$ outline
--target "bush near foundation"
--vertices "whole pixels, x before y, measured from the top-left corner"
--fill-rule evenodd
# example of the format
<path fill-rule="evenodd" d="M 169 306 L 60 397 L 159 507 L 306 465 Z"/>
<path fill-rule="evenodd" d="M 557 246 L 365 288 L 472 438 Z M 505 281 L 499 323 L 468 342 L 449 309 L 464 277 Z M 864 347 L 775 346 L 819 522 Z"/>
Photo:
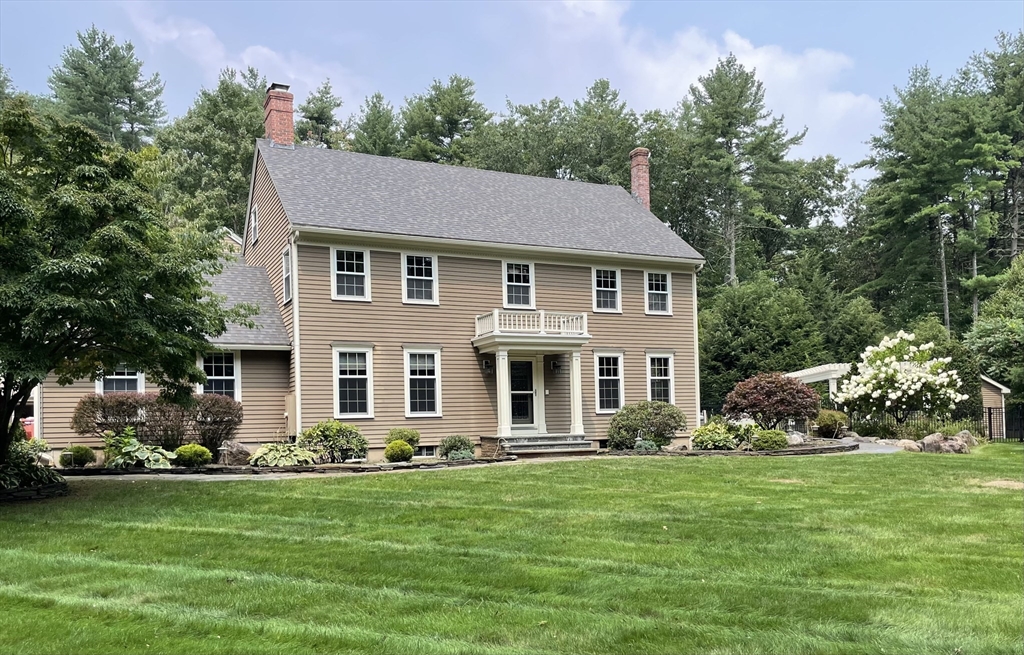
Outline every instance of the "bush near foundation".
<path fill-rule="evenodd" d="M 405 442 L 415 449 L 418 445 L 420 440 L 420 431 L 409 428 L 392 428 L 388 433 L 384 443 L 388 444 L 397 440 L 401 440 Z"/>
<path fill-rule="evenodd" d="M 364 458 L 368 450 L 368 444 L 358 427 L 335 420 L 328 420 L 319 423 L 303 431 L 297 439 L 297 444 L 314 453 L 317 463 L 342 463 L 347 460 Z"/>
<path fill-rule="evenodd" d="M 473 442 L 469 437 L 462 435 L 451 435 L 442 439 L 438 447 L 438 456 L 442 458 L 449 458 L 450 454 L 464 451 L 475 452 L 475 447 Z"/>
<path fill-rule="evenodd" d="M 383 455 L 388 462 L 407 462 L 412 460 L 414 452 L 413 448 L 407 442 L 400 440 L 395 440 L 388 444 Z"/>
<path fill-rule="evenodd" d="M 96 456 L 92 448 L 80 445 L 73 445 L 60 455 L 59 462 L 62 467 L 71 467 L 80 468 L 96 461 Z"/>
<path fill-rule="evenodd" d="M 668 403 L 657 401 L 643 401 L 622 407 L 611 419 L 608 430 L 608 447 L 613 450 L 633 450 L 638 439 L 653 442 L 660 448 L 669 445 L 676 433 L 686 427 L 686 418 L 682 411 Z"/>
<path fill-rule="evenodd" d="M 176 456 L 175 465 L 190 468 L 197 468 L 205 466 L 211 463 L 213 459 L 210 451 L 206 448 L 198 444 L 188 444 L 178 447 L 174 452 Z"/>

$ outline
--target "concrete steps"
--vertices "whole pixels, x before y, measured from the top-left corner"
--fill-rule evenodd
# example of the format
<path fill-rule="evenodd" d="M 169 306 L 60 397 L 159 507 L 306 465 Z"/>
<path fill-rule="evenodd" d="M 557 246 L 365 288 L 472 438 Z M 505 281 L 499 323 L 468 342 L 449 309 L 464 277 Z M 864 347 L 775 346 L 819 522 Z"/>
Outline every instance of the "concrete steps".
<path fill-rule="evenodd" d="M 583 435 L 566 435 L 548 434 L 546 435 L 514 436 L 502 438 L 492 437 L 485 437 L 480 440 L 484 456 L 492 456 L 499 451 L 503 454 L 526 458 L 532 457 L 561 456 L 575 454 L 596 454 L 598 445 Z"/>

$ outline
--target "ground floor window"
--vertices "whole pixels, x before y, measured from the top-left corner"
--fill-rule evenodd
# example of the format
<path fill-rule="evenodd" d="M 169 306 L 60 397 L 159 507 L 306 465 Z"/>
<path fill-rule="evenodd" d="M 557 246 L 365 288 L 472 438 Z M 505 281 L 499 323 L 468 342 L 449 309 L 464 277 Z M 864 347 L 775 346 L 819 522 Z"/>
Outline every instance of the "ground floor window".
<path fill-rule="evenodd" d="M 424 457 L 431 458 L 436 457 L 436 446 L 419 446 L 414 449 L 414 457 Z"/>
<path fill-rule="evenodd" d="M 228 352 L 216 352 L 205 355 L 203 359 L 203 369 L 207 379 L 203 386 L 202 393 L 223 395 L 240 401 L 240 386 L 238 382 L 238 364 L 234 353 Z"/>
<path fill-rule="evenodd" d="M 97 380 L 96 389 L 96 393 L 100 394 L 118 392 L 144 392 L 145 389 L 143 373 L 136 368 L 125 365 L 118 365 L 111 373 Z"/>
<path fill-rule="evenodd" d="M 597 413 L 613 413 L 622 407 L 624 403 L 622 353 L 609 353 L 595 352 L 596 385 L 597 399 Z"/>
<path fill-rule="evenodd" d="M 334 347 L 335 399 L 335 418 L 372 417 L 373 411 L 372 366 L 372 347 L 342 347 Z"/>
<path fill-rule="evenodd" d="M 669 403 L 674 403 L 674 384 L 673 365 L 674 356 L 670 353 L 648 353 L 647 357 L 648 367 L 648 400 Z"/>
<path fill-rule="evenodd" d="M 441 416 L 441 370 L 440 363 L 441 353 L 440 349 L 417 349 L 405 349 L 406 415 L 410 417 L 421 416 Z"/>

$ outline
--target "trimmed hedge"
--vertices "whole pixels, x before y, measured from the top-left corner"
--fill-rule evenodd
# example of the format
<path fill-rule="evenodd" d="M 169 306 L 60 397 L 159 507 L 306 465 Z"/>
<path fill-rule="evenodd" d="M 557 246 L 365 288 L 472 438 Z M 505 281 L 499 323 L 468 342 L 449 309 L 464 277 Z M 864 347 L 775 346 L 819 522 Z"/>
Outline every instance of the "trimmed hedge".
<path fill-rule="evenodd" d="M 388 444 L 397 440 L 401 440 L 405 442 L 415 449 L 418 445 L 420 440 L 420 431 L 409 428 L 392 428 L 388 433 L 384 443 Z"/>
<path fill-rule="evenodd" d="M 412 460 L 414 451 L 412 446 L 402 440 L 395 440 L 388 444 L 383 455 L 388 462 L 407 462 Z"/>

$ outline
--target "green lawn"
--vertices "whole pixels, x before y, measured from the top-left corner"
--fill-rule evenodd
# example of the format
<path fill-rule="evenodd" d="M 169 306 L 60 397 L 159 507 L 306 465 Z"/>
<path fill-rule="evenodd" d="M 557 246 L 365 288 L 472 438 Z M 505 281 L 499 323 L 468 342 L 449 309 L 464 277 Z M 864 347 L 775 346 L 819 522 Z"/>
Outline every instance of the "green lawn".
<path fill-rule="evenodd" d="M 0 508 L 0 653 L 214 652 L 719 653 L 1021 653 L 1024 606 L 1024 491 L 982 485 L 987 481 L 1022 479 L 1024 447 L 991 444 L 968 456 L 904 454 L 785 458 L 623 458 L 356 477 L 220 482 L 73 480 L 70 498 Z"/>

